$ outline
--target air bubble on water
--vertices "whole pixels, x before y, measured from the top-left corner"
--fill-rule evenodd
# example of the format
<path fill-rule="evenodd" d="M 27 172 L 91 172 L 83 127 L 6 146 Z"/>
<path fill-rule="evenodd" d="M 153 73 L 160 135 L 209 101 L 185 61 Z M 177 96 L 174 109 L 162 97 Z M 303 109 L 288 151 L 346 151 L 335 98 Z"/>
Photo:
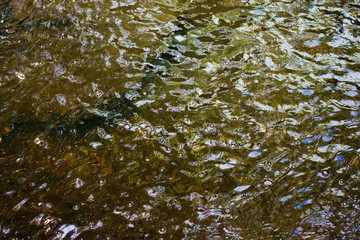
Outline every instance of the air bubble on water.
<path fill-rule="evenodd" d="M 264 183 L 265 186 L 271 186 L 272 184 L 272 182 L 268 180 L 267 179 Z"/>
<path fill-rule="evenodd" d="M 322 171 L 322 172 L 318 174 L 320 177 L 324 178 L 328 178 L 330 175 L 329 171 L 325 170 Z"/>
<path fill-rule="evenodd" d="M 62 94 L 57 94 L 55 95 L 56 99 L 60 105 L 65 106 L 67 102 L 66 97 Z"/>
<path fill-rule="evenodd" d="M 346 182 L 342 179 L 339 180 L 339 185 L 344 185 L 345 183 Z"/>
<path fill-rule="evenodd" d="M 120 194 L 120 197 L 129 197 L 129 194 L 126 192 L 124 192 Z"/>
<path fill-rule="evenodd" d="M 75 210 L 79 210 L 79 205 L 74 205 L 73 208 Z"/>
<path fill-rule="evenodd" d="M 343 203 L 342 201 L 341 206 L 346 208 L 347 206 L 348 208 L 348 203 L 344 202 Z"/>
<path fill-rule="evenodd" d="M 21 72 L 15 72 L 16 77 L 18 77 L 20 81 L 23 81 L 25 78 L 25 74 L 24 74 Z"/>
<path fill-rule="evenodd" d="M 102 179 L 100 180 L 99 181 L 99 185 L 101 186 L 105 185 L 106 181 Z"/>
<path fill-rule="evenodd" d="M 166 232 L 166 228 L 164 227 L 161 228 L 157 231 L 161 234 L 167 233 Z"/>
<path fill-rule="evenodd" d="M 42 140 L 38 137 L 37 136 L 34 140 L 34 143 L 37 145 L 42 145 L 43 144 L 43 140 Z"/>

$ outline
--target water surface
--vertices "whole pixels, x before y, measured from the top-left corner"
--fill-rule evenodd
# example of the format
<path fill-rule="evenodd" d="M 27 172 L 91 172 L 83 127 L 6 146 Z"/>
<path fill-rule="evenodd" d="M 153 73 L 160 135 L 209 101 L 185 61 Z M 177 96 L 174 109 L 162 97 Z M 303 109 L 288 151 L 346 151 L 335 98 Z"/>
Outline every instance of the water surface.
<path fill-rule="evenodd" d="M 14 0 L 0 5 L 0 121 L 1 237 L 7 239 L 265 239 L 352 239 L 359 235 L 360 123 L 360 5 L 359 1 L 262 1 L 168 0 L 18 1 Z"/>

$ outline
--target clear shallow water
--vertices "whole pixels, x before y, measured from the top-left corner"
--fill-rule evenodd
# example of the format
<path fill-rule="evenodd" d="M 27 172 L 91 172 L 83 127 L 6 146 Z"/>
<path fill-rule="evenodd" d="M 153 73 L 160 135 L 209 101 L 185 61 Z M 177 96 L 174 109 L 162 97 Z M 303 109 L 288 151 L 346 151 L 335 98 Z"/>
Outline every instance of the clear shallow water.
<path fill-rule="evenodd" d="M 359 1 L 221 1 L 42 1 L 30 2 L 11 1 L 12 7 L 1 3 L 0 57 L 1 183 L 1 236 L 10 239 L 117 239 L 121 238 L 146 239 L 270 239 L 304 239 L 355 238 L 359 233 L 359 199 L 360 109 L 359 98 L 360 76 Z"/>

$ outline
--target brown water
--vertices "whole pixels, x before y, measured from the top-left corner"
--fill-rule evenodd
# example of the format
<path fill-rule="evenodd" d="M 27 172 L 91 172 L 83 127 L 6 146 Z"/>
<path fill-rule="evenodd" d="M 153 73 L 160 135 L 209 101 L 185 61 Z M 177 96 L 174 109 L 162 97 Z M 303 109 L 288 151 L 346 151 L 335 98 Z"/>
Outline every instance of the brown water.
<path fill-rule="evenodd" d="M 163 0 L 101 0 L 63 1 L 53 0 L 21 1 L 0 4 L 0 190 L 0 239 L 313 239 L 355 239 L 360 233 L 360 101 L 360 1 L 318 0 L 311 1 Z"/>

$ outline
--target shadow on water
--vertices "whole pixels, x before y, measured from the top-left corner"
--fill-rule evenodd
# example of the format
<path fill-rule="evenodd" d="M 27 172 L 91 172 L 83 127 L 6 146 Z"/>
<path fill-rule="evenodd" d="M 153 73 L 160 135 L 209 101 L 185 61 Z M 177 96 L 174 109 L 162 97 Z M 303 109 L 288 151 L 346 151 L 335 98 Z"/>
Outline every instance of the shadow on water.
<path fill-rule="evenodd" d="M 51 119 L 51 121 L 42 121 L 36 120 L 36 113 L 27 113 L 11 118 L 5 122 L 5 132 L 1 137 L 0 141 L 2 153 L 8 154 L 12 151 L 6 148 L 13 146 L 21 139 L 26 139 L 30 136 L 43 135 L 47 135 L 56 138 L 60 141 L 64 138 L 69 138 L 77 139 L 82 138 L 92 130 L 98 128 L 110 127 L 114 125 L 116 120 L 136 115 L 136 105 L 133 103 L 147 93 L 143 92 L 149 84 L 161 84 L 159 77 L 166 74 L 166 68 L 170 69 L 170 64 L 166 58 L 171 59 L 172 55 L 164 53 L 159 57 L 154 57 L 150 63 L 146 64 L 145 76 L 127 92 L 117 96 L 104 97 L 91 104 L 84 109 L 78 109 L 63 116 L 51 113 L 47 113 L 46 119 Z M 29 120 L 23 121 L 28 118 Z"/>

